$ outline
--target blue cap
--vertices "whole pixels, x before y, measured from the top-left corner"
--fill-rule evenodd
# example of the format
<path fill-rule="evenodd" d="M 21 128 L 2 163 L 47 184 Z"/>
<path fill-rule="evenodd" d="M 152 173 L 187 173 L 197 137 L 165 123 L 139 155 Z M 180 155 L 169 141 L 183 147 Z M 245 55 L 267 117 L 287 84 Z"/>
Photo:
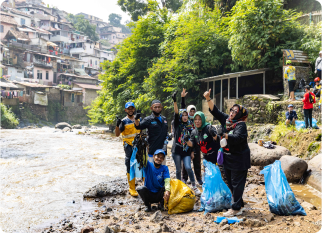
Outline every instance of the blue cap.
<path fill-rule="evenodd" d="M 132 106 L 133 107 L 135 108 L 135 106 L 133 102 L 127 102 L 125 105 L 125 107 L 126 109 Z"/>
<path fill-rule="evenodd" d="M 165 155 L 165 154 L 164 150 L 160 149 L 159 149 L 155 151 L 154 155 L 162 153 Z"/>
<path fill-rule="evenodd" d="M 292 103 L 291 105 L 290 103 L 288 106 L 289 109 L 289 107 L 293 107 Z"/>

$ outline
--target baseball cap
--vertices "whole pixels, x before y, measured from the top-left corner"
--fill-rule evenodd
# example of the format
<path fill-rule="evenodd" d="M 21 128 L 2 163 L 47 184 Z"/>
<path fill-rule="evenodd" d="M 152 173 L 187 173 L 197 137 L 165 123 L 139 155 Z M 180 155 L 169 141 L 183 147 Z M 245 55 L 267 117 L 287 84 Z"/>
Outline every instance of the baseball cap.
<path fill-rule="evenodd" d="M 310 87 L 311 86 L 307 85 L 306 84 L 305 89 L 310 89 Z"/>
<path fill-rule="evenodd" d="M 292 103 L 291 105 L 290 103 L 288 106 L 289 109 L 289 107 L 293 107 Z"/>
<path fill-rule="evenodd" d="M 127 102 L 125 105 L 125 107 L 126 109 L 132 106 L 133 107 L 135 108 L 135 106 L 133 102 Z"/>
<path fill-rule="evenodd" d="M 164 150 L 160 149 L 159 149 L 155 151 L 154 155 L 159 154 L 161 153 L 165 155 L 165 154 Z"/>

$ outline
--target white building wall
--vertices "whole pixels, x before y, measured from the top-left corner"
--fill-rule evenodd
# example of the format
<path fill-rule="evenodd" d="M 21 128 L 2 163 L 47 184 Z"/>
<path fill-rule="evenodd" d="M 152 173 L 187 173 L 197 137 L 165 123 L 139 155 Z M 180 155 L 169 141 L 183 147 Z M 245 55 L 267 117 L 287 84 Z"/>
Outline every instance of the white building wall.
<path fill-rule="evenodd" d="M 14 15 L 14 18 L 18 24 L 18 25 L 22 26 L 21 25 L 31 26 L 31 18 L 26 17 L 24 16 L 18 15 Z M 25 21 L 24 25 L 23 23 L 22 25 L 21 19 L 24 19 Z"/>
<path fill-rule="evenodd" d="M 23 81 L 24 76 L 24 72 L 23 69 L 16 69 L 18 68 L 8 66 L 8 75 L 10 75 L 9 79 L 13 81 L 13 80 L 18 81 Z"/>

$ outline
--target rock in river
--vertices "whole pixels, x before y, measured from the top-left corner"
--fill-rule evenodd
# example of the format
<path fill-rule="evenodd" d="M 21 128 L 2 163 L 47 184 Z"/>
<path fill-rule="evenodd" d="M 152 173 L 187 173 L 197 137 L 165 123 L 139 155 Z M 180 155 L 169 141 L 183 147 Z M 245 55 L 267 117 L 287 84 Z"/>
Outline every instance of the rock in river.
<path fill-rule="evenodd" d="M 61 129 L 64 129 L 66 127 L 72 128 L 69 124 L 65 122 L 62 122 L 57 124 L 56 123 L 55 128 Z"/>
<path fill-rule="evenodd" d="M 308 162 L 308 169 L 311 170 L 311 174 L 308 179 L 306 183 L 315 188 L 321 192 L 322 191 L 321 187 L 322 179 L 322 154 L 318 154 L 312 159 Z"/>
<path fill-rule="evenodd" d="M 73 124 L 72 129 L 82 129 L 82 126 L 78 124 L 74 125 Z"/>
<path fill-rule="evenodd" d="M 274 149 L 267 149 L 264 147 L 262 147 L 255 143 L 249 143 L 250 152 L 251 156 L 251 165 L 256 166 L 265 166 L 274 163 L 275 160 L 279 160 L 282 156 L 287 155 L 291 155 L 291 153 L 287 148 L 280 146 L 276 146 L 276 148 Z"/>
<path fill-rule="evenodd" d="M 281 166 L 285 174 L 288 181 L 289 182 L 296 182 L 300 180 L 304 173 L 307 169 L 308 165 L 307 164 L 303 159 L 292 156 L 287 155 L 283 155 L 280 160 L 281 162 Z"/>
<path fill-rule="evenodd" d="M 101 183 L 91 188 L 91 189 L 84 193 L 84 198 L 92 198 L 108 196 L 112 196 L 122 194 L 122 195 L 126 194 L 128 187 L 127 179 L 122 178 L 119 178 L 106 182 Z"/>

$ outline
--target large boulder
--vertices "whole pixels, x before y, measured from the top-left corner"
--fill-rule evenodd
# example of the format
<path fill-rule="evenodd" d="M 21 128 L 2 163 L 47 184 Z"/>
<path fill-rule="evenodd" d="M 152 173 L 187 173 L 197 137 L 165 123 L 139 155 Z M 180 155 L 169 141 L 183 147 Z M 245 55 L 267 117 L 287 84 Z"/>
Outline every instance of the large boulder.
<path fill-rule="evenodd" d="M 318 154 L 312 159 L 308 162 L 308 169 L 311 170 L 311 174 L 308 178 L 307 183 L 308 184 L 321 192 L 322 191 L 321 187 L 322 179 L 322 162 L 321 164 L 322 158 L 322 154 Z"/>
<path fill-rule="evenodd" d="M 280 146 L 276 146 L 276 148 L 274 149 L 267 149 L 255 143 L 249 143 L 250 152 L 251 156 L 251 165 L 256 166 L 265 166 L 274 163 L 275 160 L 279 160 L 282 156 L 287 155 L 291 155 L 291 153 L 287 148 Z"/>
<path fill-rule="evenodd" d="M 308 164 L 302 159 L 297 157 L 286 155 L 285 155 L 280 158 L 282 170 L 283 170 L 285 174 L 288 181 L 289 182 L 298 182 L 301 178 L 308 167 Z"/>
<path fill-rule="evenodd" d="M 66 127 L 72 128 L 69 124 L 65 122 L 62 122 L 57 124 L 56 123 L 55 128 L 61 129 L 64 129 Z"/>

